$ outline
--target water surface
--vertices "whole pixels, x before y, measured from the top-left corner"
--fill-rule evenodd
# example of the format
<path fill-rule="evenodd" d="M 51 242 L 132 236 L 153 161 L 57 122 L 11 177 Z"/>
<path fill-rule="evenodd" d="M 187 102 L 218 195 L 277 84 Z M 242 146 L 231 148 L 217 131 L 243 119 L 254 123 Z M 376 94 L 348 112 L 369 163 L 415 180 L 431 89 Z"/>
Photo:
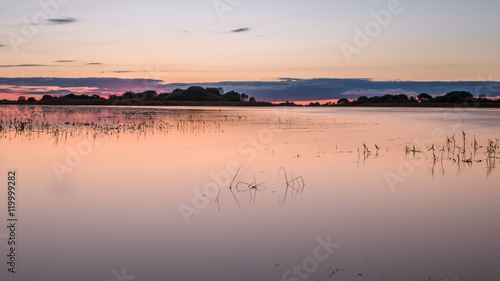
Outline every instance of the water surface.
<path fill-rule="evenodd" d="M 12 276 L 3 262 L 0 276 L 16 280 L 111 280 L 124 272 L 138 280 L 428 280 L 499 280 L 500 220 L 498 156 L 491 149 L 498 149 L 500 111 L 493 109 L 462 109 L 228 108 L 1 106 L 0 169 L 4 175 L 14 168 L 18 174 L 18 273 Z M 7 246 L 4 229 L 0 249 L 6 260 Z M 5 187 L 1 194 L 2 206 L 8 201 Z M 6 224 L 7 210 L 0 212 L 2 224 Z"/>

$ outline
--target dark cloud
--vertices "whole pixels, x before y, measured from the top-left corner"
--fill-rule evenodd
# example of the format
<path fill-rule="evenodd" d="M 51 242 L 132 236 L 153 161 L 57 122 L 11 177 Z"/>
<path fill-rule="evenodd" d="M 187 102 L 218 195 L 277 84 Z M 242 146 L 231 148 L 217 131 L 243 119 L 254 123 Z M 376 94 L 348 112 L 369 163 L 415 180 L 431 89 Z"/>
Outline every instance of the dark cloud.
<path fill-rule="evenodd" d="M 99 63 L 96 62 L 92 63 L 88 63 L 85 65 L 102 65 L 102 63 Z"/>
<path fill-rule="evenodd" d="M 58 60 L 55 62 L 60 63 L 66 63 L 75 62 L 72 60 Z"/>
<path fill-rule="evenodd" d="M 241 28 L 232 30 L 229 32 L 235 33 L 239 33 L 246 32 L 251 30 L 252 29 L 248 28 L 244 27 L 246 28 Z"/>
<path fill-rule="evenodd" d="M 6 86 L 16 87 L 16 93 L 27 94 L 25 91 L 31 91 L 35 88 L 60 88 L 56 91 L 64 91 L 68 90 L 75 93 L 89 93 L 89 91 L 101 93 L 107 93 L 111 92 L 116 93 L 122 93 L 128 91 L 134 91 L 138 92 L 148 89 L 160 91 L 165 88 L 161 80 L 147 79 L 131 79 L 109 78 L 45 78 L 41 77 L 23 78 L 0 78 L 0 84 L 5 88 L 9 88 Z M 37 91 L 32 94 L 46 94 L 46 91 Z M 80 88 L 82 92 L 73 91 L 73 88 Z M 5 91 L 0 91 L 0 93 L 5 93 Z"/>
<path fill-rule="evenodd" d="M 0 44 L 0 47 L 5 47 L 7 45 Z"/>
<path fill-rule="evenodd" d="M 65 24 L 77 22 L 75 18 L 55 18 L 53 19 L 49 19 L 48 22 L 54 24 Z"/>
<path fill-rule="evenodd" d="M 0 67 L 6 68 L 11 67 L 35 67 L 50 66 L 50 65 L 34 64 L 21 64 L 19 65 L 0 65 Z"/>
<path fill-rule="evenodd" d="M 36 94 L 46 94 L 37 88 L 45 88 L 62 93 L 68 91 L 78 93 L 72 88 L 81 88 L 83 93 L 122 93 L 128 91 L 140 92 L 146 90 L 155 90 L 159 92 L 169 92 L 176 88 L 186 88 L 193 85 L 208 87 L 223 87 L 226 91 L 233 90 L 253 96 L 260 100 L 277 101 L 325 100 L 343 98 L 357 98 L 362 95 L 371 96 L 389 94 L 398 94 L 417 95 L 424 92 L 435 96 L 444 94 L 451 91 L 459 90 L 468 91 L 477 96 L 481 94 L 491 97 L 500 97 L 500 82 L 488 82 L 474 81 L 452 82 L 382 81 L 375 81 L 368 79 L 338 79 L 328 78 L 306 79 L 282 78 L 275 81 L 231 81 L 212 83 L 180 83 L 164 84 L 162 80 L 148 79 L 93 78 L 0 78 L 0 84 L 4 89 L 0 89 L 0 93 L 6 93 L 8 88 L 15 88 L 15 93 L 23 94 L 36 88 Z"/>
<path fill-rule="evenodd" d="M 327 78 L 305 79 L 282 78 L 277 81 L 261 82 L 262 81 L 204 83 L 200 84 L 201 86 L 222 87 L 226 89 L 242 92 L 262 100 L 275 101 L 279 101 L 322 100 L 344 98 L 357 98 L 362 95 L 371 96 L 390 94 L 398 94 L 417 95 L 424 92 L 435 96 L 444 94 L 451 91 L 468 91 L 477 96 L 481 94 L 492 97 L 500 96 L 500 82 L 479 82 L 481 81 L 447 82 L 385 81 L 375 81 L 368 79 L 339 79 Z M 178 87 L 182 87 L 182 84 L 177 84 Z"/>

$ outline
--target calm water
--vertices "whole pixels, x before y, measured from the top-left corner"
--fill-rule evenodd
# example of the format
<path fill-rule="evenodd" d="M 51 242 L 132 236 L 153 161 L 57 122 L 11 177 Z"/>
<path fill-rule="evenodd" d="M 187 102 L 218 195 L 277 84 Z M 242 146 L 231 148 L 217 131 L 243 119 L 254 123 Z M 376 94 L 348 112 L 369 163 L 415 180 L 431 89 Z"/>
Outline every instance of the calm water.
<path fill-rule="evenodd" d="M 0 250 L 2 258 L 0 280 L 347 280 L 500 280 L 500 180 L 498 147 L 500 111 L 488 109 L 407 109 L 292 108 L 196 108 L 1 106 L 0 168 L 2 172 Z M 17 261 L 15 276 L 7 271 L 7 173 L 16 170 Z"/>

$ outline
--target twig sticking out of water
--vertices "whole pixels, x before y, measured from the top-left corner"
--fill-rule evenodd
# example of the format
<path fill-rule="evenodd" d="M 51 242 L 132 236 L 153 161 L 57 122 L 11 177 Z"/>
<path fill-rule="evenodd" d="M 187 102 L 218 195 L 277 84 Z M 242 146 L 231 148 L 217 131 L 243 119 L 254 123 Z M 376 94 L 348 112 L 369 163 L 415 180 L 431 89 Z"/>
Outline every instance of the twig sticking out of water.
<path fill-rule="evenodd" d="M 364 154 L 369 155 L 371 154 L 371 152 L 365 144 L 363 142 L 364 150 Z"/>
<path fill-rule="evenodd" d="M 232 183 L 233 185 L 235 178 L 236 180 L 236 177 L 238 174 L 241 168 L 241 166 L 240 166 L 234 176 L 230 184 L 229 188 L 231 191 L 232 187 Z"/>
<path fill-rule="evenodd" d="M 215 200 L 216 203 L 217 201 L 218 209 L 220 212 L 220 205 L 219 198 L 220 192 L 220 188 L 219 188 L 217 196 Z"/>
<path fill-rule="evenodd" d="M 255 204 L 256 195 L 257 191 L 264 190 L 268 188 L 264 186 L 263 183 L 257 183 L 255 175 L 255 172 L 254 174 L 254 182 L 250 183 L 248 183 L 241 181 L 236 184 L 236 188 L 238 192 L 243 192 L 250 191 L 250 203 L 251 205 L 253 201 Z M 241 184 L 246 185 L 247 187 L 247 189 L 243 189 L 241 190 L 237 187 Z"/>
<path fill-rule="evenodd" d="M 305 184 L 304 180 L 302 176 L 299 176 L 294 178 L 292 174 L 292 180 L 288 180 L 288 177 L 286 171 L 284 167 L 281 167 L 278 172 L 278 179 L 281 171 L 282 169 L 284 174 L 286 187 L 283 203 L 286 202 L 287 195 L 289 188 L 295 189 L 295 183 L 299 184 L 298 185 L 297 189 L 296 187 L 297 192 L 302 193 L 304 189 L 305 185 Z"/>
<path fill-rule="evenodd" d="M 438 158 L 437 157 L 435 154 L 434 144 L 431 146 L 432 147 L 427 150 L 430 151 L 432 150 L 433 156 L 433 161 L 436 162 Z"/>
<path fill-rule="evenodd" d="M 422 152 L 417 150 L 416 149 L 414 144 L 412 149 L 410 149 L 407 145 L 406 148 L 406 153 L 408 154 L 410 152 L 414 153 L 413 154 Z"/>

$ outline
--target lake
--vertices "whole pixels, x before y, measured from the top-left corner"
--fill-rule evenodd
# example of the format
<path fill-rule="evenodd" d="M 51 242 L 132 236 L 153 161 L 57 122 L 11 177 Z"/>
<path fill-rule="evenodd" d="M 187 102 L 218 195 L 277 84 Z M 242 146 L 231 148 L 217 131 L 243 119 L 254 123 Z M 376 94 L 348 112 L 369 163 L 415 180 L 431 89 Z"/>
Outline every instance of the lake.
<path fill-rule="evenodd" d="M 3 261 L 0 274 L 2 280 L 287 280 L 500 280 L 500 177 L 499 166 L 500 109 L 439 109 L 300 107 L 247 108 L 183 107 L 19 106 L 0 106 L 0 168 L 2 172 L 0 250 Z M 9 231 L 8 186 L 10 171 L 15 173 L 15 232 Z M 8 272 L 10 248 L 8 241 L 13 232 L 15 236 L 15 275 Z"/>

